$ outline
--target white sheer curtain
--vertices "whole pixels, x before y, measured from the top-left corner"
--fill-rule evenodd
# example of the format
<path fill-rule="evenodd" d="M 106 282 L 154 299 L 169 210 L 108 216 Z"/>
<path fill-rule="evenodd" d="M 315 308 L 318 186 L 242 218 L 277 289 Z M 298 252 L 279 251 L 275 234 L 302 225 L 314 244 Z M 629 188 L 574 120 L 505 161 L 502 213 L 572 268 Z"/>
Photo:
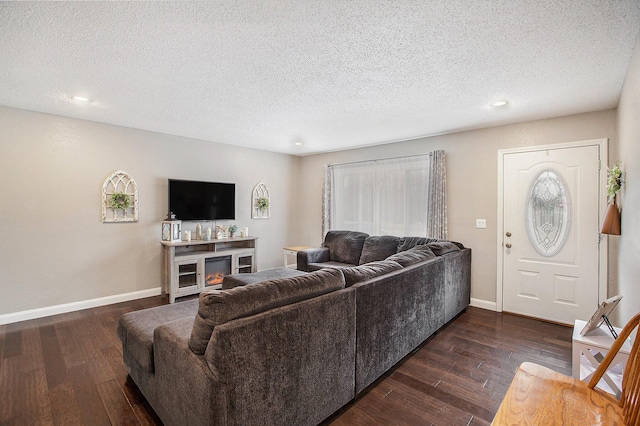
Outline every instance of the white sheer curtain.
<path fill-rule="evenodd" d="M 438 198 L 437 206 L 441 206 L 443 186 L 438 185 L 436 189 L 430 189 L 430 180 L 441 179 L 444 175 L 440 173 L 432 173 L 432 163 L 432 154 L 363 162 L 329 165 L 325 169 L 323 208 L 323 235 L 330 229 L 341 229 L 365 232 L 371 235 L 430 236 L 427 231 L 430 227 L 429 222 L 429 214 L 440 214 L 443 210 L 439 208 L 430 209 L 429 197 L 434 193 Z M 434 227 L 441 236 L 442 226 Z M 444 164 L 444 151 L 442 157 L 442 164 Z M 446 216 L 446 198 L 444 213 Z M 446 217 L 444 227 L 446 235 Z"/>

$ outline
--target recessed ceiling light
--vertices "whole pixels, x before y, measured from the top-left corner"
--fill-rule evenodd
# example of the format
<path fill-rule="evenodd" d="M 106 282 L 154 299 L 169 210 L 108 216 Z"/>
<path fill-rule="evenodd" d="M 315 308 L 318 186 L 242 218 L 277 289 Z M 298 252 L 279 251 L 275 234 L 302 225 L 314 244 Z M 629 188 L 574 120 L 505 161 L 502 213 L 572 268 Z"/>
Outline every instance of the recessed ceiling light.
<path fill-rule="evenodd" d="M 82 102 L 88 102 L 89 100 L 88 98 L 80 96 L 74 96 L 71 98 L 75 101 Z"/>
<path fill-rule="evenodd" d="M 500 107 L 504 106 L 508 104 L 508 102 L 503 100 L 502 100 L 491 103 L 491 106 L 496 107 Z"/>
<path fill-rule="evenodd" d="M 297 141 L 293 143 L 297 146 L 301 146 L 304 144 L 300 141 Z"/>

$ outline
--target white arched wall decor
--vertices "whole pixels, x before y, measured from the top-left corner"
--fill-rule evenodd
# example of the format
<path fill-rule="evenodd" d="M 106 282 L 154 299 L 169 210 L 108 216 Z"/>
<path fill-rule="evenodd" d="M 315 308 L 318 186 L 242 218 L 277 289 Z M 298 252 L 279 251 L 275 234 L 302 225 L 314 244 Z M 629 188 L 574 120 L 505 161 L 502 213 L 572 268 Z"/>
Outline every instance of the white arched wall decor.
<path fill-rule="evenodd" d="M 268 219 L 270 216 L 270 196 L 269 191 L 267 187 L 263 182 L 258 182 L 254 187 L 252 193 L 252 198 L 251 202 L 252 208 L 252 219 Z"/>
<path fill-rule="evenodd" d="M 138 222 L 138 190 L 137 185 L 134 180 L 125 171 L 119 170 L 114 172 L 105 180 L 102 190 L 102 223 L 127 222 Z"/>

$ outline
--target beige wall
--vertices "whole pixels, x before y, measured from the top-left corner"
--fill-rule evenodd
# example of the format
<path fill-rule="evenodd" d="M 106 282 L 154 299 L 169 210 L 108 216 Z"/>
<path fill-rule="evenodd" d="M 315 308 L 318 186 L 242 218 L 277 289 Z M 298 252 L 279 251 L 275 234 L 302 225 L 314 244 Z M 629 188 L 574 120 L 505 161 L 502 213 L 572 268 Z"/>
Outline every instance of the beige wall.
<path fill-rule="evenodd" d="M 627 73 L 618 109 L 619 145 L 620 158 L 623 162 L 624 182 L 619 200 L 622 207 L 622 234 L 619 239 L 618 289 L 623 298 L 618 307 L 614 312 L 614 318 L 618 325 L 626 323 L 632 316 L 640 311 L 640 159 L 640 39 L 638 39 L 632 61 Z"/>
<path fill-rule="evenodd" d="M 249 227 L 251 235 L 258 236 L 258 268 L 262 269 L 282 265 L 282 247 L 297 241 L 297 185 L 299 158 L 295 157 L 79 120 L 0 107 L 0 294 L 0 315 L 160 287 L 160 222 L 167 214 L 167 178 L 236 182 L 237 225 Z M 107 224 L 101 223 L 101 190 L 104 180 L 113 172 L 120 169 L 127 171 L 139 186 L 140 218 L 139 223 Z M 250 196 L 253 186 L 260 181 L 264 181 L 271 191 L 271 220 L 254 220 L 250 219 Z"/>
<path fill-rule="evenodd" d="M 473 249 L 472 274 L 472 298 L 490 302 L 496 302 L 497 202 L 497 150 L 502 149 L 603 138 L 608 138 L 610 156 L 614 156 L 617 139 L 615 109 L 532 122 L 438 136 L 354 150 L 304 157 L 301 162 L 301 233 L 297 243 L 316 246 L 321 243 L 321 202 L 323 169 L 325 164 L 419 154 L 441 149 L 446 151 L 447 170 L 449 238 L 460 242 Z M 487 229 L 475 229 L 475 218 L 487 219 Z"/>
<path fill-rule="evenodd" d="M 621 202 L 625 205 L 619 267 L 616 259 L 618 237 L 610 237 L 611 294 L 624 294 L 619 313 L 626 319 L 640 306 L 640 267 L 635 259 L 640 243 L 640 223 L 633 213 L 640 201 L 640 174 L 632 172 L 638 169 L 640 127 L 635 119 L 640 113 L 640 61 L 637 50 L 621 98 L 619 118 L 616 109 L 459 133 L 301 158 L 85 121 L 0 107 L 0 221 L 3 229 L 0 250 L 0 315 L 113 295 L 157 288 L 160 282 L 159 224 L 166 212 L 166 180 L 171 178 L 237 182 L 237 224 L 259 237 L 258 269 L 280 266 L 283 245 L 318 245 L 321 241 L 321 199 L 324 164 L 420 154 L 443 148 L 447 152 L 449 212 L 449 237 L 473 248 L 472 297 L 481 301 L 496 302 L 497 150 L 608 137 L 610 162 L 622 157 L 626 176 Z M 126 224 L 102 224 L 100 220 L 100 190 L 106 176 L 121 168 L 134 177 L 140 189 L 140 222 Z M 250 192 L 257 181 L 265 181 L 272 193 L 271 220 L 250 220 Z M 475 229 L 475 218 L 487 218 L 487 230 Z M 620 129 L 620 152 L 618 156 L 617 125 Z"/>

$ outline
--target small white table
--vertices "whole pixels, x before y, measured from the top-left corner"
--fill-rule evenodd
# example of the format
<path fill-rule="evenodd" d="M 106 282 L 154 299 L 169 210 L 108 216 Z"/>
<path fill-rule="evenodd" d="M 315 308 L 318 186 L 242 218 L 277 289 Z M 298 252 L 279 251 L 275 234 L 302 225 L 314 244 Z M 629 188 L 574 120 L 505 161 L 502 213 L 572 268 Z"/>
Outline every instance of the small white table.
<path fill-rule="evenodd" d="M 290 267 L 297 268 L 297 252 L 306 249 L 310 248 L 312 247 L 304 246 L 291 246 L 289 247 L 284 247 L 284 266 L 288 268 Z M 289 265 L 288 261 L 288 257 L 290 256 L 294 256 L 294 263 Z"/>
<path fill-rule="evenodd" d="M 579 320 L 575 320 L 572 341 L 572 373 L 574 378 L 584 381 L 589 381 L 603 358 L 615 340 L 604 323 L 601 327 L 590 332 L 586 336 L 581 336 L 580 332 L 586 324 L 586 321 Z M 614 395 L 619 398 L 622 379 L 622 374 L 630 353 L 631 344 L 628 338 L 605 373 L 597 387 Z M 620 329 L 614 327 L 616 333 L 620 333 Z"/>

